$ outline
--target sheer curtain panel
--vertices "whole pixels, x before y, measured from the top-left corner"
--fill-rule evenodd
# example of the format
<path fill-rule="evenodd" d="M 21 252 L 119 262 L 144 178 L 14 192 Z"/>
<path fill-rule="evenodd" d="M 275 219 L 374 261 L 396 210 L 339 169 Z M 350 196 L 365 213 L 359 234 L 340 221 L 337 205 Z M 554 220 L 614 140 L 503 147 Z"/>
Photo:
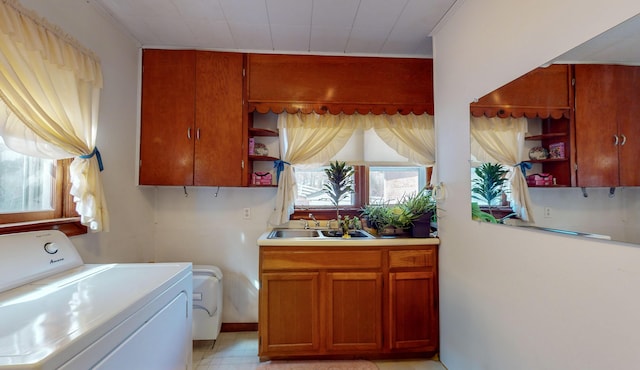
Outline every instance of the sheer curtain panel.
<path fill-rule="evenodd" d="M 512 207 L 515 213 L 524 221 L 535 223 L 531 211 L 531 203 L 527 183 L 519 165 L 524 155 L 524 139 L 527 128 L 527 118 L 488 118 L 484 116 L 478 117 L 472 117 L 470 126 L 471 130 L 471 152 L 477 158 L 493 158 L 496 162 L 504 165 L 511 169 L 511 175 L 509 180 L 511 185 Z"/>
<path fill-rule="evenodd" d="M 94 231 L 108 231 L 109 218 L 101 180 L 101 158 L 96 146 L 96 139 L 100 93 L 103 81 L 100 64 L 95 56 L 57 28 L 23 7 L 16 0 L 0 0 L 0 134 L 9 148 L 25 155 L 56 159 L 75 157 L 71 167 L 72 194 L 82 223 Z"/>

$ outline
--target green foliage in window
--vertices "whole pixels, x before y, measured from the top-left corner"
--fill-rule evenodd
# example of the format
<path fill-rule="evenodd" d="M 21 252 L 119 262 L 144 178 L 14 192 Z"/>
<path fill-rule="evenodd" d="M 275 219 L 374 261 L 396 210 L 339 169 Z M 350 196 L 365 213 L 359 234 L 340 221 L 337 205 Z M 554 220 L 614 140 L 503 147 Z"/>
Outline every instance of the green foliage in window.
<path fill-rule="evenodd" d="M 354 168 L 348 165 L 344 162 L 335 161 L 335 162 L 330 163 L 330 167 L 324 170 L 329 182 L 324 184 L 323 191 L 328 195 L 331 202 L 336 208 L 337 216 L 339 215 L 339 202 L 353 192 L 353 182 Z"/>
<path fill-rule="evenodd" d="M 497 205 L 496 200 L 500 200 L 504 190 L 503 188 L 507 180 L 505 176 L 508 172 L 501 164 L 497 163 L 496 164 L 487 162 L 476 168 L 474 171 L 478 178 L 474 179 L 472 183 L 472 198 L 478 200 L 486 202 L 491 212 L 492 206 Z"/>

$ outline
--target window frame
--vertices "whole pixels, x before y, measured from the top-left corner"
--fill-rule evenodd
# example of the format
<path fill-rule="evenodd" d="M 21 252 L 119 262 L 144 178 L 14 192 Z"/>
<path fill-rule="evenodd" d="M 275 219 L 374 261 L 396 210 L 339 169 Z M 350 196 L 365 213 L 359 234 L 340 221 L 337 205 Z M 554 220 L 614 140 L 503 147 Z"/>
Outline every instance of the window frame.
<path fill-rule="evenodd" d="M 70 165 L 73 159 L 56 160 L 56 172 L 54 188 L 54 209 L 50 211 L 41 211 L 12 213 L 0 214 L 0 235 L 21 232 L 47 230 L 60 230 L 68 236 L 87 234 L 87 227 L 80 223 L 80 218 L 75 209 L 75 204 L 73 198 L 70 194 L 71 184 L 69 170 Z"/>
<path fill-rule="evenodd" d="M 354 205 L 346 206 L 339 206 L 340 215 L 347 215 L 351 217 L 356 216 L 360 217 L 361 209 L 368 202 L 369 188 L 369 172 L 366 165 L 354 165 L 354 182 L 355 186 L 354 201 Z M 309 214 L 313 213 L 314 217 L 319 220 L 330 220 L 336 218 L 336 210 L 334 206 L 320 207 L 294 207 L 294 213 L 290 215 L 290 220 L 294 220 L 309 219 Z M 432 167 L 426 167 L 426 182 L 429 183 L 432 173 Z M 380 167 L 379 164 L 373 167 Z"/>

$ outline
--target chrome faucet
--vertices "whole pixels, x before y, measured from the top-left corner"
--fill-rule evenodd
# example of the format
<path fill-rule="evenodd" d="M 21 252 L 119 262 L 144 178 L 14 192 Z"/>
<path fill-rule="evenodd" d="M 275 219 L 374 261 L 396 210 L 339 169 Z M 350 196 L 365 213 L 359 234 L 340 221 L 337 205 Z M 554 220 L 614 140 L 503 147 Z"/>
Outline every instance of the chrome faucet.
<path fill-rule="evenodd" d="M 309 213 L 309 218 L 313 220 L 314 222 L 314 227 L 318 228 L 320 226 L 320 222 L 316 219 L 312 213 Z"/>
<path fill-rule="evenodd" d="M 300 220 L 302 223 L 304 229 L 309 229 L 309 225 L 307 220 L 301 218 Z"/>

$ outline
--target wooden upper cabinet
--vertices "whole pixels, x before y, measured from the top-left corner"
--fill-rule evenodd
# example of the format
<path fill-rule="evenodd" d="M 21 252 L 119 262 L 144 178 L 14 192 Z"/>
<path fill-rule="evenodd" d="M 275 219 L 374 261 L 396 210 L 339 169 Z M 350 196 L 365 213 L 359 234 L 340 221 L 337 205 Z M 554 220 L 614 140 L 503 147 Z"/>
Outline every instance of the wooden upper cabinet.
<path fill-rule="evenodd" d="M 143 185 L 162 185 L 241 186 L 243 173 L 242 167 L 244 135 L 243 122 L 243 74 L 244 54 L 186 50 L 162 50 L 144 49 L 143 56 L 140 161 L 139 183 Z"/>
<path fill-rule="evenodd" d="M 538 68 L 484 96 L 478 99 L 478 102 L 471 103 L 471 113 L 475 116 L 485 115 L 489 117 L 506 117 L 510 116 L 517 117 L 525 116 L 531 118 L 537 117 L 544 118 L 569 118 L 572 97 L 571 92 L 571 66 L 565 64 L 549 65 L 545 68 Z"/>
<path fill-rule="evenodd" d="M 195 118 L 193 110 L 195 99 L 195 51 L 147 50 L 143 50 L 140 157 L 139 180 L 140 185 L 193 185 L 193 141 L 189 137 L 195 130 Z"/>
<path fill-rule="evenodd" d="M 576 116 L 575 120 L 576 132 L 577 185 L 583 187 L 599 187 L 640 186 L 640 174 L 635 166 L 640 155 L 640 126 L 635 121 L 640 113 L 640 98 L 637 93 L 640 82 L 640 67 L 615 65 L 575 65 L 576 86 L 575 91 Z"/>
<path fill-rule="evenodd" d="M 342 112 L 350 114 L 357 112 L 364 114 L 371 112 L 378 114 L 383 113 L 419 114 L 426 113 L 433 114 L 433 64 L 431 59 L 358 57 L 260 54 L 249 54 L 247 62 L 248 75 L 247 80 L 249 109 L 264 113 L 270 110 L 276 113 L 284 111 L 309 113 L 313 111 L 322 114 L 328 112 L 335 114 Z"/>
<path fill-rule="evenodd" d="M 198 51 L 196 61 L 196 100 L 195 107 L 196 127 L 194 175 L 194 184 L 199 185 L 222 186 L 242 186 L 244 144 L 243 111 L 243 78 L 244 58 L 243 54 L 235 53 Z"/>

